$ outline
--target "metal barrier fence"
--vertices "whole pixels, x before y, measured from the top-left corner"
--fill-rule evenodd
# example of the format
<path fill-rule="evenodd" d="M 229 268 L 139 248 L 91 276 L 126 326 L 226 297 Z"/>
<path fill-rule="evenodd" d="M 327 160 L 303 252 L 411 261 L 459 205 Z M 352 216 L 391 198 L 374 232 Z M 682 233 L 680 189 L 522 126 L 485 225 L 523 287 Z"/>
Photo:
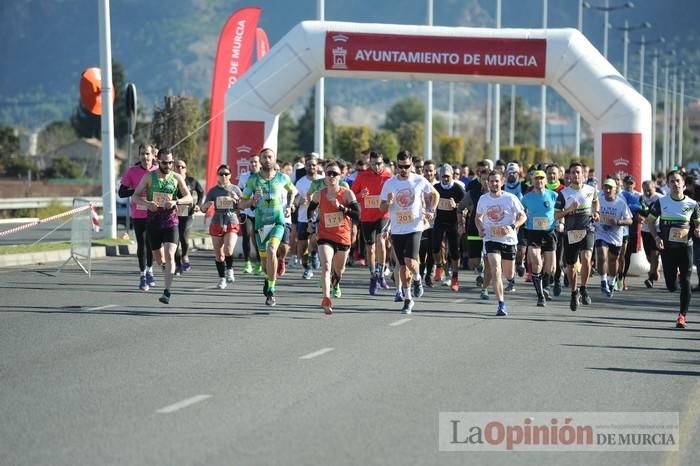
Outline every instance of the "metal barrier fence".
<path fill-rule="evenodd" d="M 71 249 L 70 256 L 57 270 L 58 274 L 72 259 L 90 278 L 91 274 L 91 250 L 93 227 L 93 207 L 89 199 L 77 198 L 73 200 L 74 213 L 72 217 L 71 232 Z M 82 263 L 87 262 L 87 267 Z"/>

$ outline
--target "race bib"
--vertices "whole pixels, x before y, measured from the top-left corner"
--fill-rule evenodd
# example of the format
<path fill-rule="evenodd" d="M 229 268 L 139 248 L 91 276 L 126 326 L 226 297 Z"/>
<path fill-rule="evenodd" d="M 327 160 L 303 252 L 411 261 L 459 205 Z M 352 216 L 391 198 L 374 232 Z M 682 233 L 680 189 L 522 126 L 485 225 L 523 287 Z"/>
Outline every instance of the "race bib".
<path fill-rule="evenodd" d="M 364 207 L 368 209 L 378 209 L 380 206 L 380 196 L 378 195 L 369 195 L 364 197 Z"/>
<path fill-rule="evenodd" d="M 231 198 L 227 196 L 218 196 L 215 201 L 216 209 L 233 209 L 234 207 L 234 200 Z"/>
<path fill-rule="evenodd" d="M 412 211 L 400 211 L 396 213 L 396 223 L 399 225 L 405 225 L 412 224 L 414 220 L 414 219 Z"/>
<path fill-rule="evenodd" d="M 335 228 L 339 227 L 344 224 L 344 214 L 341 212 L 334 212 L 330 213 L 324 213 L 324 226 L 327 228 Z"/>
<path fill-rule="evenodd" d="M 490 229 L 490 236 L 493 238 L 503 238 L 507 236 L 509 231 L 508 227 L 504 226 L 492 226 Z"/>
<path fill-rule="evenodd" d="M 166 204 L 172 199 L 172 195 L 168 193 L 157 192 L 153 192 L 153 200 L 159 208 L 160 207 L 165 207 Z"/>
<path fill-rule="evenodd" d="M 587 235 L 588 231 L 586 230 L 568 230 L 567 233 L 566 231 L 569 244 L 572 244 L 577 243 L 583 240 Z"/>
<path fill-rule="evenodd" d="M 601 214 L 600 217 L 600 223 L 602 223 L 606 225 L 616 225 L 616 220 L 614 216 L 610 215 Z"/>
<path fill-rule="evenodd" d="M 533 225 L 535 230 L 549 230 L 550 226 L 550 219 L 547 217 L 534 217 L 533 220 Z"/>
<path fill-rule="evenodd" d="M 456 206 L 456 205 L 453 199 L 449 198 L 440 198 L 437 208 L 440 210 L 453 210 Z"/>
<path fill-rule="evenodd" d="M 184 204 L 178 204 L 177 207 L 178 216 L 185 217 L 189 215 L 189 207 L 191 206 Z"/>
<path fill-rule="evenodd" d="M 689 229 L 687 228 L 672 227 L 669 232 L 669 241 L 680 243 L 687 243 L 688 239 Z"/>

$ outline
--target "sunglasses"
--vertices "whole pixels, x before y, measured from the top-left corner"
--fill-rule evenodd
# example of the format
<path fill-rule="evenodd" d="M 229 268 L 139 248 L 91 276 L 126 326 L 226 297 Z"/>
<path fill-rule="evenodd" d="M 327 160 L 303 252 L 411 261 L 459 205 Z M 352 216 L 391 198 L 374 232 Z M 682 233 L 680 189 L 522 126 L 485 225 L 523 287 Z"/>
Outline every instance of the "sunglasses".
<path fill-rule="evenodd" d="M 217 176 L 229 176 L 232 174 L 229 172 L 222 172 L 217 174 L 219 175 Z"/>
<path fill-rule="evenodd" d="M 173 161 L 159 161 L 160 164 L 168 165 L 172 165 L 173 163 Z"/>
<path fill-rule="evenodd" d="M 340 173 L 332 171 L 331 171 L 324 173 L 329 177 L 336 177 L 340 175 Z"/>
<path fill-rule="evenodd" d="M 403 169 L 407 170 L 411 168 L 411 166 L 410 164 L 406 165 L 403 165 L 397 164 L 397 168 L 402 169 Z"/>

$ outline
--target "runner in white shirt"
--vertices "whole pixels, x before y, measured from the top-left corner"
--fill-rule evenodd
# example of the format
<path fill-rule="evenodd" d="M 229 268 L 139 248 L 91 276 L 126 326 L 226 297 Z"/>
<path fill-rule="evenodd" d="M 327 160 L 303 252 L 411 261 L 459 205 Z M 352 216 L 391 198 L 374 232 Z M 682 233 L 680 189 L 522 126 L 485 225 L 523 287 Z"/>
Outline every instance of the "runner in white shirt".
<path fill-rule="evenodd" d="M 517 230 L 527 219 L 522 203 L 512 194 L 503 191 L 502 187 L 503 181 L 500 172 L 492 171 L 488 176 L 488 182 L 489 192 L 481 196 L 478 202 L 476 210 L 476 225 L 484 243 L 484 248 L 490 268 L 491 275 L 494 291 L 498 299 L 497 316 L 503 316 L 507 315 L 504 297 L 504 290 L 502 278 L 502 271 L 510 281 L 514 276 L 514 263 L 517 241 Z"/>
<path fill-rule="evenodd" d="M 424 177 L 411 173 L 412 162 L 411 154 L 406 151 L 401 151 L 397 156 L 397 168 L 398 174 L 385 182 L 380 193 L 380 210 L 384 212 L 389 211 L 391 226 L 391 241 L 400 266 L 400 275 L 403 286 L 404 305 L 401 312 L 410 314 L 414 305 L 409 284 L 413 280 L 412 287 L 413 295 L 419 299 L 423 294 L 423 287 L 419 269 L 419 255 L 420 241 L 425 225 L 433 219 L 439 199 L 439 194 Z M 431 195 L 429 204 L 424 201 L 424 195 Z"/>
<path fill-rule="evenodd" d="M 624 198 L 618 195 L 619 188 L 615 179 L 607 178 L 603 185 L 603 192 L 599 197 L 599 218 L 595 225 L 595 246 L 597 257 L 596 262 L 601 281 L 601 292 L 608 297 L 612 297 L 618 270 L 618 259 L 623 244 L 624 226 L 632 224 L 632 214 Z"/>
<path fill-rule="evenodd" d="M 309 220 L 307 216 L 307 211 L 310 198 L 309 191 L 312 182 L 318 178 L 317 169 L 319 162 L 315 156 L 311 156 L 306 159 L 305 165 L 306 169 L 306 175 L 297 180 L 295 186 L 298 192 L 295 203 L 298 212 L 297 235 L 297 256 L 301 259 L 304 270 L 303 275 L 303 279 L 310 280 L 313 276 L 312 266 L 310 262 L 311 250 L 315 249 L 313 244 L 309 245 L 311 238 L 308 227 Z"/>
<path fill-rule="evenodd" d="M 643 220 L 641 230 L 642 242 L 647 260 L 650 265 L 648 276 L 644 283 L 647 288 L 652 288 L 654 284 L 659 278 L 659 251 L 655 243 L 655 239 L 650 232 L 650 228 L 646 221 Z M 648 180 L 643 182 L 643 192 L 640 201 L 642 205 L 641 215 L 647 218 L 651 206 L 660 198 L 664 196 L 656 191 L 656 187 L 653 181 Z M 656 224 L 656 230 L 657 234 L 660 232 L 658 218 Z"/>

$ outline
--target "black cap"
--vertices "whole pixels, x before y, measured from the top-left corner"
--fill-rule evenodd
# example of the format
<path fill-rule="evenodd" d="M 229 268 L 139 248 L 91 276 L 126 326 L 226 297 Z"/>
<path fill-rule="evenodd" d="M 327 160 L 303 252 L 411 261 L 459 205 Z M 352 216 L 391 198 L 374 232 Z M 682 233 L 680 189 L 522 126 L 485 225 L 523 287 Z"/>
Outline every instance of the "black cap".
<path fill-rule="evenodd" d="M 623 182 L 623 183 L 628 184 L 635 183 L 635 180 L 633 176 L 632 175 L 628 175 L 624 177 Z"/>

